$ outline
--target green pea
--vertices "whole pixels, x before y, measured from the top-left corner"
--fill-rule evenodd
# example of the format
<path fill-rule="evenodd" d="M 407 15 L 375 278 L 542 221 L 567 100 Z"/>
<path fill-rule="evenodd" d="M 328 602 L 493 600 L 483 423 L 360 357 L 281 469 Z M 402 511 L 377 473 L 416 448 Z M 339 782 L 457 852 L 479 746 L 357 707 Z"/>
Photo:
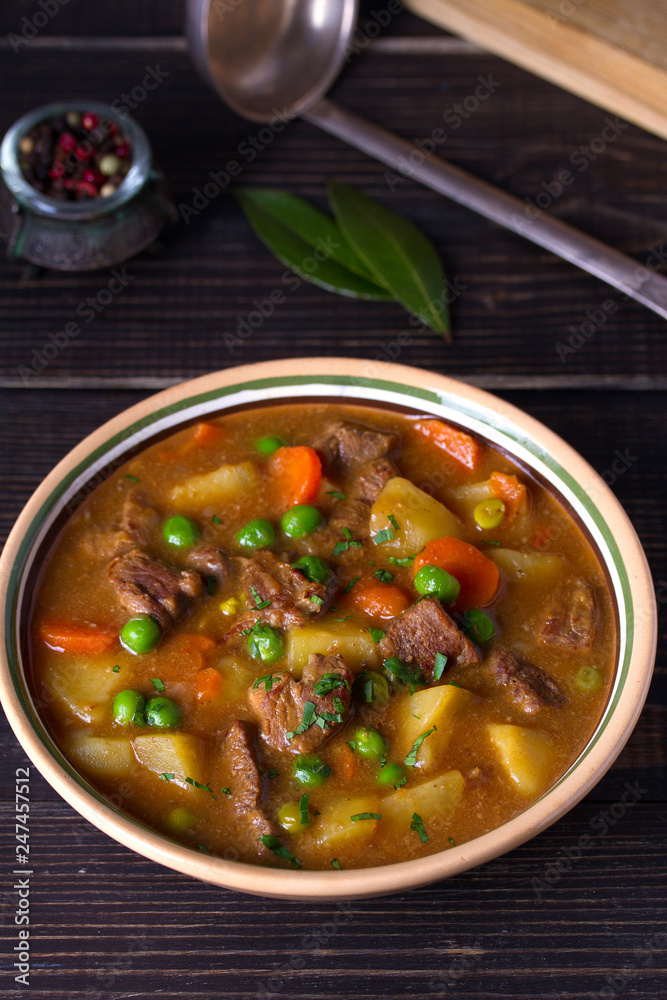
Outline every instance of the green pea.
<path fill-rule="evenodd" d="M 391 692 L 389 682 L 386 677 L 376 671 L 364 670 L 356 679 L 353 686 L 353 690 L 356 696 L 362 701 L 367 704 L 385 704 L 390 700 Z"/>
<path fill-rule="evenodd" d="M 320 786 L 332 773 L 332 769 L 319 757 L 315 755 L 300 755 L 295 759 L 294 770 L 294 778 L 302 785 L 309 788 L 315 788 Z"/>
<path fill-rule="evenodd" d="M 460 585 L 457 579 L 442 568 L 428 564 L 421 567 L 415 576 L 414 581 L 415 586 L 419 593 L 435 597 L 441 601 L 448 603 L 455 601 L 459 595 Z"/>
<path fill-rule="evenodd" d="M 355 750 L 363 757 L 369 759 L 379 758 L 385 751 L 387 746 L 386 741 L 382 735 L 375 729 L 372 728 L 358 729 L 354 739 Z"/>
<path fill-rule="evenodd" d="M 270 456 L 281 447 L 285 447 L 287 443 L 280 436 L 266 436 L 255 440 L 255 449 L 261 454 L 266 456 Z"/>
<path fill-rule="evenodd" d="M 491 619 L 486 613 L 479 609 L 471 609 L 465 613 L 462 624 L 463 630 L 467 637 L 478 644 L 483 644 L 492 640 L 495 635 L 495 627 Z"/>
<path fill-rule="evenodd" d="M 250 654 L 254 659 L 258 659 L 270 664 L 281 658 L 284 652 L 284 641 L 280 632 L 268 624 L 257 623 L 247 638 L 247 647 Z"/>
<path fill-rule="evenodd" d="M 238 531 L 236 537 L 237 542 L 244 548 L 257 549 L 270 547 L 276 541 L 276 533 L 271 523 L 263 519 L 256 519 L 249 522 Z"/>
<path fill-rule="evenodd" d="M 292 538 L 301 538 L 317 529 L 322 523 L 323 517 L 320 511 L 316 508 L 310 505 L 298 505 L 291 508 L 282 515 L 281 522 L 281 528 L 285 535 Z"/>
<path fill-rule="evenodd" d="M 297 569 L 311 582 L 326 584 L 331 576 L 331 572 L 327 564 L 321 558 L 314 556 L 304 556 L 295 563 L 291 565 L 293 569 Z"/>
<path fill-rule="evenodd" d="M 175 807 L 169 814 L 167 820 L 169 826 L 174 830 L 178 832 L 182 832 L 193 829 L 196 823 L 196 819 L 193 813 L 189 810 L 183 807 Z"/>
<path fill-rule="evenodd" d="M 163 535 L 164 539 L 169 545 L 180 548 L 191 548 L 197 541 L 200 534 L 198 526 L 193 521 L 182 515 L 177 515 L 168 519 L 163 526 Z"/>
<path fill-rule="evenodd" d="M 406 776 L 404 770 L 399 763 L 389 763 L 381 769 L 377 777 L 378 782 L 384 786 L 393 786 Z"/>
<path fill-rule="evenodd" d="M 134 654 L 142 654 L 150 652 L 159 644 L 161 637 L 160 627 L 156 619 L 151 616 L 137 616 L 128 620 L 120 632 L 120 640 L 123 646 Z"/>
<path fill-rule="evenodd" d="M 127 689 L 118 693 L 114 698 L 112 707 L 113 721 L 120 725 L 129 725 L 134 719 L 136 713 L 142 716 L 146 703 L 146 699 L 140 692 L 133 689 Z"/>
<path fill-rule="evenodd" d="M 582 666 L 575 677 L 575 685 L 582 691 L 588 693 L 593 693 L 599 690 L 602 686 L 603 681 L 601 673 L 596 668 L 589 666 Z"/>
<path fill-rule="evenodd" d="M 175 728 L 180 724 L 182 715 L 181 711 L 177 703 L 168 697 L 162 696 L 158 696 L 149 701 L 146 712 L 147 724 L 158 728 L 167 729 Z"/>

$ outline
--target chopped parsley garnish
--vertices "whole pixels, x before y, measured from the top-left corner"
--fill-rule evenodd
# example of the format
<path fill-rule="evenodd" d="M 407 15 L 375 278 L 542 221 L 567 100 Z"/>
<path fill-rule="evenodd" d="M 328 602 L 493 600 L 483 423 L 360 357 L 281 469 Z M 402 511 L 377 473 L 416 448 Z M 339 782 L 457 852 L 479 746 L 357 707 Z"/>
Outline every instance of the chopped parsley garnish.
<path fill-rule="evenodd" d="M 268 600 L 262 600 L 258 592 L 254 586 L 251 586 L 250 590 L 255 603 L 251 610 L 260 610 L 270 606 L 272 601 Z"/>
<path fill-rule="evenodd" d="M 204 784 L 197 782 L 195 779 L 185 776 L 185 782 L 198 789 L 208 791 L 214 798 L 216 797 L 209 785 L 210 784 Z"/>
<path fill-rule="evenodd" d="M 390 556 L 387 559 L 387 561 L 394 565 L 401 567 L 406 567 L 412 564 L 417 556 L 413 555 L 401 558 Z"/>
<path fill-rule="evenodd" d="M 165 684 L 160 678 L 156 677 L 157 678 L 151 678 L 151 682 L 156 690 L 160 692 L 165 692 Z"/>
<path fill-rule="evenodd" d="M 451 846 L 456 846 L 455 843 L 454 839 L 450 836 L 449 838 L 448 836 L 448 842 L 449 842 Z"/>
<path fill-rule="evenodd" d="M 135 483 L 139 483 L 140 479 L 135 476 L 130 474 L 126 474 L 125 477 L 128 480 Z"/>
<path fill-rule="evenodd" d="M 163 780 L 168 782 L 174 779 L 175 778 L 175 774 L 174 773 L 170 773 L 164 772 L 159 775 L 159 777 Z"/>
<path fill-rule="evenodd" d="M 398 789 L 406 784 L 407 780 L 405 776 L 403 776 L 393 785 L 394 789 Z"/>
<path fill-rule="evenodd" d="M 396 678 L 410 685 L 410 695 L 414 694 L 417 685 L 422 682 L 421 673 L 418 668 L 411 668 L 397 657 L 392 657 L 385 660 L 383 666 Z"/>
<path fill-rule="evenodd" d="M 298 803 L 299 807 L 300 821 L 302 825 L 309 825 L 309 794 L 306 793 L 301 796 Z"/>
<path fill-rule="evenodd" d="M 328 490 L 326 495 L 330 495 L 337 499 L 342 500 L 346 500 L 346 495 L 338 490 Z"/>
<path fill-rule="evenodd" d="M 257 689 L 260 685 L 260 684 L 264 683 L 265 690 L 268 691 L 271 689 L 274 678 L 272 675 L 264 675 L 256 679 L 253 685 L 253 689 Z"/>
<path fill-rule="evenodd" d="M 323 696 L 335 690 L 342 688 L 351 689 L 348 681 L 336 674 L 332 673 L 326 673 L 320 680 L 316 682 L 313 689 L 315 694 Z M 342 712 L 342 703 L 340 709 Z"/>
<path fill-rule="evenodd" d="M 389 514 L 387 518 L 393 527 L 395 531 L 399 531 L 400 527 L 394 515 L 390 514 Z"/>
<path fill-rule="evenodd" d="M 352 539 L 352 535 L 351 530 L 347 527 L 345 526 L 341 528 L 343 536 L 346 538 L 344 539 L 350 540 Z"/>
<path fill-rule="evenodd" d="M 309 599 L 311 602 L 317 605 L 321 605 L 324 603 L 324 599 L 320 596 L 315 594 L 312 594 Z"/>
<path fill-rule="evenodd" d="M 309 727 L 315 723 L 317 719 L 317 715 L 315 711 L 315 706 L 313 702 L 305 701 L 302 721 L 295 731 L 287 732 L 286 736 L 288 740 L 292 740 L 295 736 L 303 734 Z"/>
<path fill-rule="evenodd" d="M 112 672 L 117 673 L 121 672 L 120 671 L 120 667 L 119 665 L 115 665 L 112 669 Z"/>
<path fill-rule="evenodd" d="M 481 541 L 485 544 L 493 546 L 499 546 L 501 545 L 500 541 L 495 541 L 483 539 Z"/>
<path fill-rule="evenodd" d="M 346 551 L 352 547 L 361 547 L 361 542 L 352 539 L 352 535 L 350 529 L 346 527 L 342 527 L 342 532 L 344 540 L 337 542 L 333 551 L 333 555 L 337 556 Z"/>
<path fill-rule="evenodd" d="M 382 529 L 374 536 L 372 536 L 372 541 L 377 545 L 393 540 L 394 536 L 394 531 L 391 527 L 386 529 Z"/>
<path fill-rule="evenodd" d="M 334 619 L 334 621 L 339 622 L 344 622 L 350 620 L 352 617 L 352 615 L 347 615 L 346 617 Z"/>
<path fill-rule="evenodd" d="M 435 658 L 434 673 L 433 671 L 434 680 L 438 680 L 442 677 L 448 658 L 445 654 L 437 653 Z"/>
<path fill-rule="evenodd" d="M 301 863 L 282 843 L 275 835 L 264 835 L 260 837 L 261 843 L 279 857 L 292 863 L 301 868 Z"/>
<path fill-rule="evenodd" d="M 197 843 L 197 848 L 200 852 L 208 855 L 211 853 L 206 846 L 200 843 Z"/>
<path fill-rule="evenodd" d="M 211 596 L 215 594 L 216 588 L 216 580 L 214 576 L 209 576 L 207 579 L 206 590 L 207 588 L 207 595 Z"/>
<path fill-rule="evenodd" d="M 375 569 L 374 575 L 380 582 L 387 583 L 392 583 L 394 578 L 393 574 L 389 570 L 381 569 Z"/>
<path fill-rule="evenodd" d="M 406 757 L 404 762 L 407 766 L 414 767 L 417 762 L 417 755 L 423 743 L 427 737 L 436 731 L 437 727 L 434 725 L 433 727 L 420 735 L 415 741 L 411 750 Z"/>
<path fill-rule="evenodd" d="M 384 754 L 380 755 L 379 760 L 380 767 L 385 767 L 387 763 L 387 757 Z"/>
<path fill-rule="evenodd" d="M 460 689 L 463 689 L 463 687 L 459 684 L 453 681 L 449 681 L 451 682 L 448 682 L 448 686 L 453 686 Z"/>
<path fill-rule="evenodd" d="M 215 513 L 212 517 L 212 523 L 218 525 L 222 524 L 222 521 Z"/>
<path fill-rule="evenodd" d="M 426 843 L 429 839 L 426 833 L 422 819 L 418 813 L 413 813 L 412 820 L 409 830 L 417 832 L 422 843 Z"/>
<path fill-rule="evenodd" d="M 268 779 L 272 779 L 278 776 L 279 772 L 275 769 L 271 767 L 268 771 Z"/>
<path fill-rule="evenodd" d="M 355 822 L 365 820 L 382 820 L 382 814 L 380 813 L 363 812 L 358 814 L 352 815 L 350 818 L 352 822 Z"/>
<path fill-rule="evenodd" d="M 342 871 L 342 867 L 340 863 L 337 858 L 335 858 L 331 860 L 331 864 L 333 868 L 339 871 Z"/>
<path fill-rule="evenodd" d="M 352 588 L 355 584 L 361 577 L 357 576 L 350 581 L 345 587 L 343 592 L 346 594 L 350 593 Z"/>
<path fill-rule="evenodd" d="M 383 630 L 372 627 L 368 630 L 375 644 L 379 643 L 382 638 L 384 638 L 385 634 Z"/>
<path fill-rule="evenodd" d="M 233 795 L 232 794 L 231 790 L 229 787 L 225 787 L 220 789 L 220 793 L 229 796 Z"/>

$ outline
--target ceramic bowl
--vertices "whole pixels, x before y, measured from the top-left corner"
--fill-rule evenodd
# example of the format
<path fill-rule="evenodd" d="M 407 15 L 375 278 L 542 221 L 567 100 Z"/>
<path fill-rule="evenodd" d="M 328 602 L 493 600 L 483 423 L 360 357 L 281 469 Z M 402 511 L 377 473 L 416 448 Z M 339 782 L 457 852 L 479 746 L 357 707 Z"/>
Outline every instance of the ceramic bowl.
<path fill-rule="evenodd" d="M 90 435 L 57 465 L 32 496 L 13 529 L 0 562 L 0 595 L 4 608 L 4 639 L 0 678 L 2 701 L 10 723 L 30 759 L 62 797 L 89 821 L 121 843 L 156 862 L 217 885 L 249 893 L 289 899 L 342 900 L 392 893 L 440 880 L 497 857 L 544 830 L 582 798 L 609 768 L 629 737 L 643 705 L 652 673 L 656 636 L 656 606 L 650 574 L 641 545 L 623 509 L 602 479 L 570 446 L 534 419 L 494 396 L 445 377 L 410 367 L 348 359 L 312 359 L 275 361 L 221 371 L 171 388 L 130 408 Z M 419 859 L 355 871 L 298 871 L 271 869 L 208 856 L 176 843 L 123 813 L 79 775 L 54 743 L 31 694 L 25 667 L 25 634 L 31 582 L 48 549 L 54 526 L 118 465 L 151 442 L 194 421 L 225 413 L 228 409 L 301 399 L 387 406 L 436 416 L 461 426 L 505 452 L 539 478 L 567 505 L 595 548 L 609 580 L 618 619 L 618 657 L 613 688 L 600 723 L 576 761 L 548 792 L 517 816 L 491 832 L 459 846 Z"/>

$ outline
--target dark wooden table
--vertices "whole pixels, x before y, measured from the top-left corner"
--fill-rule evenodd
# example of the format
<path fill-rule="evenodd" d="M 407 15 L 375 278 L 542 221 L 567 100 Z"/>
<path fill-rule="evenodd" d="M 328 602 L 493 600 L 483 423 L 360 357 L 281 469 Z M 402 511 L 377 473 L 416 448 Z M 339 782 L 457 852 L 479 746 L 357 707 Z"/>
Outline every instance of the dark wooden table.
<path fill-rule="evenodd" d="M 521 406 L 572 443 L 611 482 L 645 545 L 662 611 L 667 600 L 667 550 L 664 512 L 667 357 L 664 321 L 578 270 L 407 180 L 390 191 L 381 165 L 297 121 L 252 158 L 243 156 L 243 181 L 283 186 L 323 204 L 323 179 L 344 178 L 415 220 L 435 241 L 451 279 L 464 288 L 452 307 L 456 341 L 448 348 L 433 334 L 418 334 L 396 350 L 407 317 L 397 306 L 345 300 L 304 285 L 286 300 L 249 340 L 229 344 L 241 318 L 273 289 L 279 271 L 225 191 L 188 223 L 175 225 L 159 255 L 144 255 L 128 263 L 129 285 L 84 331 L 37 372 L 43 347 L 110 278 L 104 273 L 26 277 L 20 265 L 0 263 L 2 526 L 4 534 L 41 478 L 87 431 L 161 387 L 218 368 L 269 358 L 343 354 L 365 359 L 385 356 L 469 380 Z M 28 988 L 14 982 L 13 808 L 14 774 L 28 760 L 5 722 L 2 726 L 1 800 L 5 960 L 2 988 L 41 998 L 153 997 L 308 998 L 499 997 L 605 998 L 623 996 L 654 1000 L 667 994 L 666 944 L 667 682 L 662 653 L 641 722 L 616 764 L 587 798 L 547 832 L 505 857 L 446 882 L 411 893 L 342 905 L 302 905 L 251 898 L 201 884 L 151 863 L 106 838 L 67 806 L 31 768 L 32 972 Z M 623 121 L 600 153 L 607 113 L 407 14 L 398 14 L 367 46 L 368 36 L 333 90 L 338 100 L 414 140 L 445 128 L 444 156 L 522 197 L 534 200 L 566 169 L 575 179 L 553 202 L 551 211 L 642 261 L 667 252 L 666 145 Z M 26 110 L 54 98 L 81 95 L 113 102 L 139 86 L 149 67 L 165 78 L 134 110 L 182 205 L 257 131 L 224 108 L 193 72 L 182 35 L 183 0 L 116 0 L 112 3 L 5 0 L 0 11 L 0 134 Z M 593 840 L 579 860 L 567 854 L 584 832 Z M 617 806 L 628 782 L 640 801 L 625 811 Z M 493 92 L 475 106 L 471 98 L 482 79 Z M 375 23 L 385 4 L 366 5 L 366 23 Z M 609 298 L 619 307 L 600 322 L 600 310 Z"/>

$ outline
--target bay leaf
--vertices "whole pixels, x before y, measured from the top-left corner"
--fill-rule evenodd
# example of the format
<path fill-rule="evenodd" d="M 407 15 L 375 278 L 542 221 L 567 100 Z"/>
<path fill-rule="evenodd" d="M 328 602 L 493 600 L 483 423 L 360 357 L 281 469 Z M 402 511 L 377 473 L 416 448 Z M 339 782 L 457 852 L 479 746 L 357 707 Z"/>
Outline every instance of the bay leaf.
<path fill-rule="evenodd" d="M 369 269 L 377 282 L 383 285 L 406 309 L 420 318 L 434 331 L 442 333 L 447 341 L 451 340 L 448 311 L 446 299 L 447 290 L 441 261 L 432 243 L 412 222 L 367 197 L 350 185 L 339 182 L 329 182 L 328 189 L 330 203 L 342 234 Z"/>

